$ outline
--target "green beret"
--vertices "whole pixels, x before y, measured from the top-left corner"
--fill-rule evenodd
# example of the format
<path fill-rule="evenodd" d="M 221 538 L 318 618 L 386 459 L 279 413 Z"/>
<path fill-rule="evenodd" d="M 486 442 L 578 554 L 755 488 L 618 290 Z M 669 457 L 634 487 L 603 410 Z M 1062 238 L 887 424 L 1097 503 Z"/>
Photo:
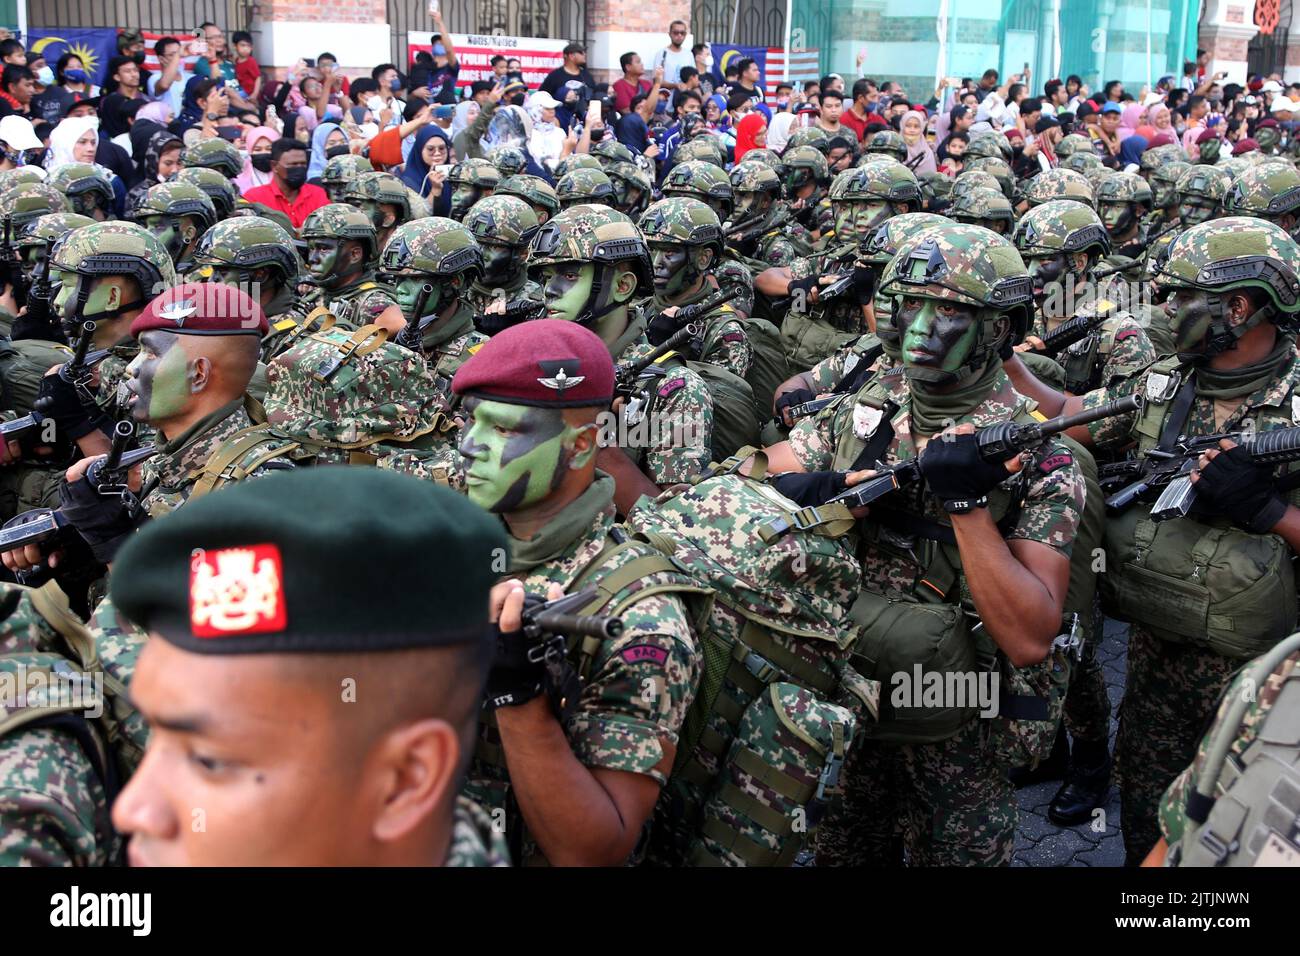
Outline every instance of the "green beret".
<path fill-rule="evenodd" d="M 507 545 L 499 522 L 458 494 L 416 478 L 359 466 L 319 467 L 271 474 L 192 501 L 173 513 L 149 523 L 120 551 L 111 573 L 110 592 L 115 606 L 137 625 L 188 651 L 205 654 L 359 652 L 456 645 L 487 640 L 488 593 L 498 577 L 493 567 Z"/>

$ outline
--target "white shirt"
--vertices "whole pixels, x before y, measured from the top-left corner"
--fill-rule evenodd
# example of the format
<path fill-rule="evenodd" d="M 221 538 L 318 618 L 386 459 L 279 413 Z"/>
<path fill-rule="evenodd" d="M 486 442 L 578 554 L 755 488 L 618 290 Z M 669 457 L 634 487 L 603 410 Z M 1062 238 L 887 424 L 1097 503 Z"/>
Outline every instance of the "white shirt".
<path fill-rule="evenodd" d="M 682 49 L 675 52 L 668 48 L 662 49 L 654 58 L 651 69 L 660 65 L 664 67 L 663 82 L 677 84 L 681 83 L 680 70 L 685 67 L 695 67 L 695 59 L 689 48 L 683 43 Z"/>
<path fill-rule="evenodd" d="M 155 93 L 156 84 L 161 73 L 157 71 L 149 73 L 147 81 L 147 93 L 154 99 L 164 102 L 171 108 L 174 118 L 179 117 L 182 111 L 184 93 L 187 83 L 195 75 L 182 67 L 169 87 L 160 95 Z"/>

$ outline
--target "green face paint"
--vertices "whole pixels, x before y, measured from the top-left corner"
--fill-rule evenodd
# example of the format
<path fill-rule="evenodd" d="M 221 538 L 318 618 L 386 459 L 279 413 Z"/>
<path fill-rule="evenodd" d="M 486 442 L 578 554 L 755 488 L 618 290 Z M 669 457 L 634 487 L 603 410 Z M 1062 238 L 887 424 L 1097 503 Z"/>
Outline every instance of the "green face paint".
<path fill-rule="evenodd" d="M 471 184 L 462 184 L 454 185 L 450 202 L 450 218 L 459 222 L 479 198 L 479 188 Z"/>
<path fill-rule="evenodd" d="M 1113 236 L 1124 234 L 1134 223 L 1136 219 L 1132 202 L 1101 202 L 1100 217 L 1109 234 Z"/>
<path fill-rule="evenodd" d="M 333 275 L 338 263 L 339 254 L 342 243 L 340 239 L 324 238 L 314 238 L 308 241 L 307 265 L 312 276 L 319 280 L 323 280 Z"/>
<path fill-rule="evenodd" d="M 1177 200 L 1177 195 L 1174 183 L 1162 182 L 1157 182 L 1154 187 L 1153 206 L 1158 209 L 1165 209 L 1174 205 Z"/>
<path fill-rule="evenodd" d="M 572 261 L 544 267 L 540 270 L 540 280 L 547 309 L 547 318 L 577 321 L 580 315 L 587 309 L 593 288 L 596 268 L 595 264 Z"/>
<path fill-rule="evenodd" d="M 166 249 L 174 264 L 178 259 L 187 244 L 182 234 L 180 223 L 175 217 L 160 215 L 148 215 L 142 222 L 143 227 L 156 237 Z"/>
<path fill-rule="evenodd" d="M 585 429 L 566 426 L 561 409 L 540 408 L 469 398 L 463 406 L 470 415 L 459 446 L 466 470 L 467 494 L 471 501 L 494 513 L 510 513 L 540 503 L 558 487 L 572 458 L 574 440 Z"/>
<path fill-rule="evenodd" d="M 442 303 L 442 286 L 431 277 L 415 276 L 402 276 L 394 286 L 394 299 L 408 321 L 413 318 L 421 319 L 440 310 Z M 431 287 L 432 291 L 425 293 L 426 287 Z M 421 312 L 419 316 L 414 315 L 417 310 Z"/>
<path fill-rule="evenodd" d="M 1216 204 L 1199 196 L 1188 196 L 1179 206 L 1179 219 L 1182 224 L 1189 227 L 1209 220 L 1214 212 Z"/>
<path fill-rule="evenodd" d="M 78 285 L 81 278 L 78 273 L 61 270 L 51 267 L 51 281 L 56 284 L 57 290 L 52 301 L 52 307 L 56 315 L 64 322 L 72 321 L 73 317 L 70 313 L 74 303 Z"/>
<path fill-rule="evenodd" d="M 143 333 L 139 338 L 140 350 L 127 369 L 126 387 L 130 397 L 128 401 L 132 417 L 139 422 L 163 423 L 185 411 L 192 399 L 188 373 L 189 361 L 184 349 L 179 346 L 179 336 L 158 329 Z"/>
<path fill-rule="evenodd" d="M 507 245 L 483 241 L 478 242 L 484 257 L 483 280 L 490 285 L 508 282 L 514 276 L 518 261 L 513 248 Z"/>
<path fill-rule="evenodd" d="M 650 248 L 653 276 L 654 297 L 658 300 L 670 300 L 680 295 L 693 284 L 698 275 L 689 262 L 690 250 L 684 246 L 661 244 L 652 244 Z"/>
<path fill-rule="evenodd" d="M 928 298 L 904 296 L 897 319 L 899 327 L 906 329 L 903 339 L 903 360 L 905 365 L 954 374 L 967 362 L 976 343 L 978 328 L 975 308 L 964 304 Z"/>
<path fill-rule="evenodd" d="M 736 192 L 734 202 L 733 220 L 737 222 L 757 217 L 765 213 L 770 205 L 770 198 L 767 194 L 758 192 Z"/>
<path fill-rule="evenodd" d="M 1164 304 L 1175 339 L 1175 351 L 1182 353 L 1190 353 L 1198 351 L 1209 334 L 1213 318 L 1205 291 L 1176 289 Z"/>

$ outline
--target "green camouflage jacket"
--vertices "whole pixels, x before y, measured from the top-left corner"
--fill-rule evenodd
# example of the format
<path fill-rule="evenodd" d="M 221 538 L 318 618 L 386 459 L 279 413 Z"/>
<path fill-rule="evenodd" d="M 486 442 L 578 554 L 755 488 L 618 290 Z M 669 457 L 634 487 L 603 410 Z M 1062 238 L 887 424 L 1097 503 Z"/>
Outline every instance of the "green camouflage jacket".
<path fill-rule="evenodd" d="M 704 327 L 703 343 L 699 360 L 726 369 L 742 379 L 747 376 L 753 357 L 753 350 L 745 326 L 730 303 L 722 303 L 701 317 Z M 715 294 L 718 290 L 706 283 L 699 292 L 676 305 L 683 307 L 697 303 Z M 653 307 L 664 308 L 657 300 Z"/>
<path fill-rule="evenodd" d="M 1128 312 L 1111 308 L 1107 302 L 1089 303 L 1075 312 L 1075 317 L 1087 314 L 1095 314 L 1098 309 L 1108 309 L 1109 313 L 1093 334 L 1057 355 L 1055 359 L 1067 372 L 1067 390 L 1077 394 L 1132 376 L 1156 360 L 1158 354 L 1141 324 Z M 1041 337 L 1054 330 L 1065 320 L 1048 320 L 1040 313 L 1036 313 L 1031 334 Z"/>
<path fill-rule="evenodd" d="M 483 315 L 488 306 L 499 298 L 504 297 L 508 306 L 525 300 L 540 303 L 544 298 L 541 286 L 527 275 L 526 271 L 520 270 L 518 276 L 510 282 L 497 286 L 490 286 L 483 283 L 481 279 L 475 280 L 464 294 L 465 299 L 476 314 Z"/>
<path fill-rule="evenodd" d="M 488 337 L 477 331 L 473 323 L 474 310 L 466 301 L 460 301 L 456 312 L 449 318 L 431 323 L 424 331 L 421 342 L 423 354 L 435 373 L 452 408 L 460 407 L 460 398 L 451 392 L 450 383 L 459 367 L 487 341 Z"/>
<path fill-rule="evenodd" d="M 504 837 L 493 825 L 492 820 L 484 810 L 466 797 L 458 796 L 455 803 L 451 844 L 444 865 L 448 867 L 507 867 L 511 865 L 508 850 Z"/>
<path fill-rule="evenodd" d="M 391 288 L 377 280 L 373 273 L 365 273 L 360 280 L 343 289 L 330 290 L 317 286 L 300 300 L 299 311 L 308 314 L 317 307 L 323 305 L 340 321 L 355 328 L 374 323 L 383 312 L 396 304 Z"/>

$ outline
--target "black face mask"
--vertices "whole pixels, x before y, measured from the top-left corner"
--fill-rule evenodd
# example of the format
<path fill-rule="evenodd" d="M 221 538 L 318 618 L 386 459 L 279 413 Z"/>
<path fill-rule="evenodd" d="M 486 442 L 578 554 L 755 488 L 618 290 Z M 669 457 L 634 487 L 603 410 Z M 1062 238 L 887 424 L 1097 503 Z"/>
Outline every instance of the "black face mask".
<path fill-rule="evenodd" d="M 270 173 L 273 163 L 272 158 L 270 153 L 261 153 L 250 155 L 250 161 L 253 168 L 261 172 L 266 173 Z"/>
<path fill-rule="evenodd" d="M 146 61 L 146 54 L 142 51 L 134 53 L 131 58 L 139 67 L 143 67 Z"/>
<path fill-rule="evenodd" d="M 306 183 L 308 176 L 308 171 L 306 167 L 295 167 L 288 170 L 285 176 L 285 181 L 290 188 L 296 189 L 300 188 Z"/>
<path fill-rule="evenodd" d="M 350 147 L 346 144 L 340 144 L 330 147 L 328 147 L 325 154 L 327 159 L 350 154 Z"/>

